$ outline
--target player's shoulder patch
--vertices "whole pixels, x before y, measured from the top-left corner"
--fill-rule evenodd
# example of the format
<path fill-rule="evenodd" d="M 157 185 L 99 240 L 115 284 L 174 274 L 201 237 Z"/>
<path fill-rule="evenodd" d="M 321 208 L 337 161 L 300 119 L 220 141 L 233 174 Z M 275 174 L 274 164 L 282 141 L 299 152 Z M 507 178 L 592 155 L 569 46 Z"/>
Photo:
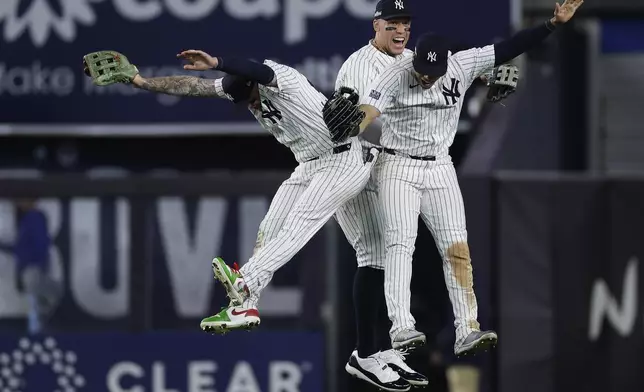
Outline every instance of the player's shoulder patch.
<path fill-rule="evenodd" d="M 374 99 L 376 100 L 380 99 L 381 95 L 381 93 L 375 90 L 371 90 L 369 94 L 369 97 Z"/>

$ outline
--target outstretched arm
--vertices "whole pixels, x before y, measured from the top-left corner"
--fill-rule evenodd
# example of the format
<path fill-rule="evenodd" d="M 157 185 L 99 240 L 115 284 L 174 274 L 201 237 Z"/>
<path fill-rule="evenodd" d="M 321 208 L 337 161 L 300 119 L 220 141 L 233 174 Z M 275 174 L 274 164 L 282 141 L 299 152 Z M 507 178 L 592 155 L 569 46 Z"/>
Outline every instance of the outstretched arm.
<path fill-rule="evenodd" d="M 218 91 L 216 84 L 216 80 L 212 79 L 205 79 L 186 75 L 148 78 L 145 78 L 137 74 L 132 81 L 133 85 L 141 89 L 158 93 L 180 96 L 203 97 L 217 97 L 224 98 L 226 94 L 222 94 L 222 90 Z"/>
<path fill-rule="evenodd" d="M 247 80 L 254 81 L 262 85 L 277 86 L 275 72 L 267 65 L 254 62 L 246 59 L 214 57 L 201 50 L 189 50 L 179 53 L 177 57 L 187 60 L 189 64 L 184 65 L 183 69 L 190 70 L 203 71 L 213 69 L 219 70 L 231 75 L 237 76 Z M 212 97 L 229 98 L 225 91 L 225 82 L 223 88 L 220 80 L 205 79 L 191 76 L 177 76 L 150 78 L 146 79 L 138 75 L 131 82 L 136 86 L 145 90 L 173 95 L 201 97 Z"/>
<path fill-rule="evenodd" d="M 494 45 L 495 59 L 495 65 L 501 65 L 513 59 L 523 53 L 531 49 L 546 39 L 558 26 L 567 22 L 572 18 L 578 8 L 583 4 L 584 0 L 565 0 L 563 4 L 556 3 L 554 16 L 539 26 L 526 29 L 520 31 L 510 38 Z"/>
<path fill-rule="evenodd" d="M 481 48 L 474 48 L 464 51 L 458 53 L 461 66 L 466 74 L 469 76 L 471 81 L 485 74 L 490 68 L 505 64 L 521 54 L 526 52 L 542 42 L 555 30 L 556 26 L 563 24 L 570 20 L 578 8 L 583 4 L 584 0 L 566 0 L 562 5 L 556 4 L 554 16 L 539 26 L 526 29 L 520 31 L 508 39 L 492 45 L 488 45 Z"/>
<path fill-rule="evenodd" d="M 191 62 L 183 67 L 184 69 L 201 71 L 205 70 L 214 69 L 224 72 L 230 75 L 235 75 L 258 83 L 263 85 L 277 87 L 275 72 L 269 66 L 246 59 L 231 57 L 214 57 L 200 50 L 188 50 L 180 53 L 176 56 Z"/>

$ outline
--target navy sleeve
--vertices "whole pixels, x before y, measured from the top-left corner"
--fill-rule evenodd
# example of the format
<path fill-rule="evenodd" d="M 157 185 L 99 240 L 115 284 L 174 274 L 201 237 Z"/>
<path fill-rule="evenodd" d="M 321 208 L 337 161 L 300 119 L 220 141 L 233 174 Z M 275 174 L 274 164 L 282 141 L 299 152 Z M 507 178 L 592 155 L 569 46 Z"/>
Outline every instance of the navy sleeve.
<path fill-rule="evenodd" d="M 264 64 L 255 62 L 250 60 L 231 57 L 221 58 L 223 57 L 217 57 L 218 65 L 216 69 L 231 75 L 236 75 L 263 85 L 268 85 L 275 79 L 275 72 L 268 66 Z"/>
<path fill-rule="evenodd" d="M 523 53 L 531 49 L 535 46 L 543 41 L 555 30 L 555 26 L 548 19 L 544 24 L 534 27 L 522 30 L 517 33 L 508 39 L 494 45 L 495 53 L 495 66 L 496 66 L 506 63 Z"/>
<path fill-rule="evenodd" d="M 242 77 L 233 75 L 227 75 L 222 78 L 222 90 L 232 98 L 233 102 L 237 103 L 246 101 L 249 97 L 251 93 L 253 86 L 253 82 Z"/>

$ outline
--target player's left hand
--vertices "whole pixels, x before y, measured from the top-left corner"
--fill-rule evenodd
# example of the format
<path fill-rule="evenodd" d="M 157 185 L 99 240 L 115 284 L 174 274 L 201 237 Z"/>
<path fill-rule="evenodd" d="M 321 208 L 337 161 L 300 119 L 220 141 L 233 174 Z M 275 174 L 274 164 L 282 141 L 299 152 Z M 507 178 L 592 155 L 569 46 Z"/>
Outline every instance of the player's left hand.
<path fill-rule="evenodd" d="M 177 54 L 177 58 L 186 59 L 190 64 L 186 64 L 183 68 L 187 70 L 203 71 L 216 68 L 218 64 L 217 58 L 211 56 L 207 53 L 203 51 L 199 50 L 187 50 Z"/>
<path fill-rule="evenodd" d="M 554 17 L 550 20 L 554 24 L 562 24 L 568 22 L 573 16 L 577 10 L 584 2 L 584 0 L 565 0 L 563 4 L 561 5 L 557 2 L 555 6 Z"/>
<path fill-rule="evenodd" d="M 491 102 L 496 103 L 506 98 L 511 94 L 515 92 L 517 87 L 519 76 L 519 71 L 517 66 L 509 64 L 503 64 L 494 69 L 490 75 L 487 75 L 487 84 L 489 88 L 487 95 L 487 100 Z"/>
<path fill-rule="evenodd" d="M 106 50 L 107 51 L 101 51 L 89 53 L 83 56 L 83 68 L 84 72 L 87 76 L 91 77 L 94 83 L 99 86 L 104 86 L 116 83 L 130 83 L 139 73 L 137 67 L 130 63 L 126 56 L 118 52 Z"/>

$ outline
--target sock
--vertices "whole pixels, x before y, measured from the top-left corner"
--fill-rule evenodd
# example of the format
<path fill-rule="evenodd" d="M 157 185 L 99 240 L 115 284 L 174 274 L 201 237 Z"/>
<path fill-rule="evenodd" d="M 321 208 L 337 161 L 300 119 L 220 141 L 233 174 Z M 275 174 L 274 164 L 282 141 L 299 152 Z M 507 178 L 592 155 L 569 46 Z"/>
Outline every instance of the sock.
<path fill-rule="evenodd" d="M 379 350 L 375 347 L 376 337 L 379 301 L 375 299 L 382 297 L 383 307 L 384 305 L 384 271 L 366 267 L 358 268 L 354 278 L 353 292 L 354 308 L 357 331 L 357 348 L 359 357 L 364 358 L 377 352 Z"/>
<path fill-rule="evenodd" d="M 375 270 L 380 273 L 374 276 L 374 285 L 372 299 L 375 308 L 374 329 L 374 351 L 386 351 L 392 348 L 391 343 L 391 339 L 389 334 L 392 324 L 388 315 L 384 290 L 384 270 Z"/>

